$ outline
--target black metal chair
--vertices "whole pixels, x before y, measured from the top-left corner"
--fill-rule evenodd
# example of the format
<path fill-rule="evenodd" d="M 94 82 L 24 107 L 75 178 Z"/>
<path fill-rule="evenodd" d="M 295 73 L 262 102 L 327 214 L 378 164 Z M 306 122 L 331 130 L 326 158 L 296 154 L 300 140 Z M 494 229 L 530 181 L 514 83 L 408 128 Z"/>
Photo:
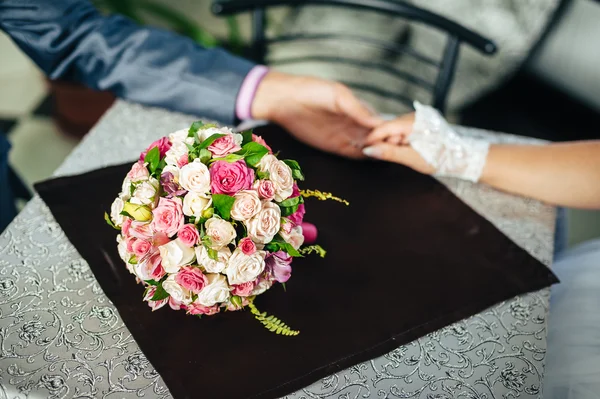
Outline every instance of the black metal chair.
<path fill-rule="evenodd" d="M 446 18 L 404 2 L 388 0 L 214 0 L 212 6 L 213 14 L 220 16 L 227 16 L 250 11 L 253 17 L 252 34 L 252 57 L 256 62 L 265 63 L 266 45 L 297 40 L 312 40 L 337 39 L 376 46 L 387 51 L 412 57 L 437 69 L 437 77 L 434 82 L 430 82 L 410 73 L 397 70 L 388 65 L 372 62 L 367 62 L 344 57 L 311 57 L 311 61 L 319 61 L 345 63 L 365 68 L 378 69 L 430 91 L 432 95 L 432 105 L 443 113 L 445 111 L 446 99 L 452 82 L 461 43 L 465 43 L 487 55 L 492 55 L 498 50 L 494 42 Z M 266 38 L 266 12 L 269 7 L 282 6 L 298 6 L 301 5 L 321 5 L 345 7 L 381 13 L 396 16 L 407 20 L 419 22 L 442 31 L 448 35 L 446 45 L 440 60 L 433 59 L 403 44 L 381 41 L 356 35 L 326 33 L 322 34 L 306 34 L 288 35 L 271 38 Z M 394 93 L 366 84 L 351 82 L 342 82 L 355 89 L 371 92 L 383 97 L 392 98 L 411 107 L 413 101 L 399 93 Z M 278 59 L 279 63 L 286 61 Z"/>

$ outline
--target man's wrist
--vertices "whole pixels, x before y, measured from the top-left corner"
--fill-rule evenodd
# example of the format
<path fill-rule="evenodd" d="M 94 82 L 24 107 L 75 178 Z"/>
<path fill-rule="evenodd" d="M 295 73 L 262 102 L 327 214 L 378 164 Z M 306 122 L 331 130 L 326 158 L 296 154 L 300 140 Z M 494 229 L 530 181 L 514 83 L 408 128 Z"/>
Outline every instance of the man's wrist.
<path fill-rule="evenodd" d="M 236 104 L 236 115 L 238 119 L 242 121 L 252 119 L 256 116 L 253 115 L 253 105 L 258 88 L 265 77 L 269 72 L 269 68 L 263 65 L 258 65 L 251 69 L 243 82 L 237 97 Z M 255 119 L 261 119 L 260 117 Z"/>

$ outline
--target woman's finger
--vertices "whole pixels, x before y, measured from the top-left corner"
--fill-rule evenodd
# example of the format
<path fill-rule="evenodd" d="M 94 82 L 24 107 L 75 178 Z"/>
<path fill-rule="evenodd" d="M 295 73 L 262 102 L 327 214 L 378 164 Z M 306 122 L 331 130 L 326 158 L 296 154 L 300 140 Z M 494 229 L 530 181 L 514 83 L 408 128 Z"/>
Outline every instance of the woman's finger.
<path fill-rule="evenodd" d="M 369 157 L 381 160 L 398 163 L 409 167 L 425 174 L 431 174 L 435 172 L 434 168 L 430 165 L 410 146 L 401 146 L 384 143 L 379 143 L 363 149 L 363 154 Z"/>

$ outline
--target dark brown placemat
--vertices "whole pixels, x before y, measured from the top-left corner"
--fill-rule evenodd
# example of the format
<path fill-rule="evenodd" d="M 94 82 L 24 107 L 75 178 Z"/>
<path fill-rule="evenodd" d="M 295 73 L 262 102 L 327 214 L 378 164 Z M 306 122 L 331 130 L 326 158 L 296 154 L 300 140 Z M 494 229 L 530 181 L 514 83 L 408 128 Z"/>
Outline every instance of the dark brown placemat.
<path fill-rule="evenodd" d="M 558 281 L 551 271 L 510 240 L 490 223 L 467 206 L 436 180 L 397 165 L 346 160 L 319 152 L 297 142 L 277 128 L 270 127 L 258 131 L 282 157 L 298 160 L 307 177 L 302 187 L 329 191 L 350 201 L 349 208 L 338 203 L 306 199 L 307 220 L 319 225 L 319 242 L 329 251 L 325 259 L 311 257 L 294 260 L 292 277 L 287 284 L 287 293 L 279 285 L 257 299 L 259 309 L 275 315 L 302 332 L 298 337 L 281 337 L 268 332 L 247 312 L 230 312 L 200 319 L 165 308 L 153 313 L 142 299 L 143 289 L 127 271 L 116 251 L 116 232 L 105 224 L 103 215 L 117 195 L 130 164 L 107 168 L 77 176 L 60 178 L 37 184 L 36 188 L 73 244 L 88 263 L 105 293 L 114 304 L 143 352 L 162 377 L 175 398 L 274 398 L 283 396 L 338 371 L 383 354 L 397 347 L 519 294 L 543 288 Z"/>

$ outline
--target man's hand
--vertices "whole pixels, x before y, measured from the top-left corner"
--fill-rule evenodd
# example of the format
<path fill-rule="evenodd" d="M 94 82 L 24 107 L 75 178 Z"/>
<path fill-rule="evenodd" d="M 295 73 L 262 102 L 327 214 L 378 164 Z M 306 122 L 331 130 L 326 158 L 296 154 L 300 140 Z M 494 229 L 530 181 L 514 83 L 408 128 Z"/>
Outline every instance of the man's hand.
<path fill-rule="evenodd" d="M 258 88 L 252 104 L 253 119 L 273 121 L 286 129 L 294 136 L 305 143 L 325 151 L 352 158 L 363 158 L 362 150 L 368 133 L 383 121 L 375 115 L 352 94 L 351 90 L 341 84 L 317 78 L 291 75 L 270 71 L 263 79 Z"/>

